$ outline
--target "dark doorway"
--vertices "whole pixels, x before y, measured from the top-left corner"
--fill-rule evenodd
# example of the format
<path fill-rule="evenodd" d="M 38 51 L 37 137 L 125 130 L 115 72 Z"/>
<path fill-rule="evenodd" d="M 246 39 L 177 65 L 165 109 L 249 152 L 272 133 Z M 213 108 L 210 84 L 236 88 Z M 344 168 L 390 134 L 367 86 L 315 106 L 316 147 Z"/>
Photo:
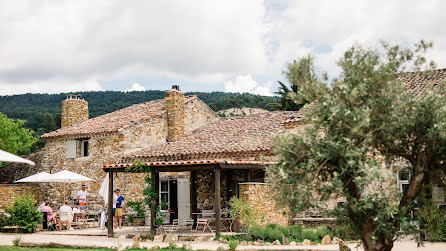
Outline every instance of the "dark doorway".
<path fill-rule="evenodd" d="M 170 223 L 174 222 L 173 221 L 173 219 L 178 219 L 178 207 L 177 188 L 177 181 L 175 180 L 170 180 L 169 182 L 170 188 L 169 192 L 170 204 L 170 209 L 171 209 L 173 213 L 170 214 Z"/>

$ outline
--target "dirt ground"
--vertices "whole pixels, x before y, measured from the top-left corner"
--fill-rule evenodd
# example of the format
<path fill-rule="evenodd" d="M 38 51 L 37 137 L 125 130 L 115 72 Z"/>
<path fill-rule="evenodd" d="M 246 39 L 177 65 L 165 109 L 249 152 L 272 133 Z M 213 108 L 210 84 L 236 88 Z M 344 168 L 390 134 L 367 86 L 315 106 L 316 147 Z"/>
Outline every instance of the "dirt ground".
<path fill-rule="evenodd" d="M 107 238 L 104 232 L 98 231 L 87 231 L 82 231 L 47 232 L 40 232 L 32 234 L 0 234 L 0 246 L 8 246 L 13 245 L 13 239 L 20 237 L 22 243 L 39 244 L 46 244 L 53 243 L 76 247 L 98 247 L 119 248 L 121 249 L 133 246 L 133 240 L 125 238 L 125 229 L 118 233 L 120 236 L 116 238 Z M 288 245 L 266 246 L 239 246 L 236 250 L 339 250 L 337 245 L 294 246 Z M 429 251 L 433 251 L 446 250 L 446 243 L 425 243 L 424 247 L 417 247 L 415 242 L 407 240 L 397 241 L 393 250 L 398 251 L 408 251 L 412 250 Z M 199 249 L 216 250 L 219 246 L 228 249 L 228 245 L 214 241 L 191 241 L 190 244 L 193 249 Z M 169 243 L 163 242 L 157 242 L 147 241 L 140 243 L 140 247 L 151 248 L 155 246 L 163 247 L 167 247 Z M 357 244 L 349 244 L 351 249 L 357 251 L 364 250 L 360 247 L 357 247 Z M 178 242 L 176 246 L 181 247 L 187 242 Z"/>

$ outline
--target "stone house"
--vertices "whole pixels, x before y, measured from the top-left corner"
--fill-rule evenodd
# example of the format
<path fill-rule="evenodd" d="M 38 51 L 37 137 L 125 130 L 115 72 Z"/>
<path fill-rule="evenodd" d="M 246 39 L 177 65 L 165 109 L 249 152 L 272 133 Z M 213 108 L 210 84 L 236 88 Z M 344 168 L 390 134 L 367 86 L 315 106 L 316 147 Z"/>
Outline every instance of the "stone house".
<path fill-rule="evenodd" d="M 230 197 L 237 196 L 257 207 L 265 214 L 268 222 L 287 224 L 290 220 L 282 210 L 276 207 L 264 183 L 264 166 L 275 161 L 273 150 L 273 139 L 275 135 L 286 133 L 298 133 L 302 127 L 300 121 L 303 111 L 295 112 L 273 112 L 220 119 L 200 127 L 174 142 L 169 142 L 126 154 L 118 161 L 113 164 L 103 166 L 104 170 L 110 174 L 122 172 L 133 165 L 133 161 L 137 159 L 152 167 L 154 175 L 170 172 L 187 172 L 186 177 L 190 177 L 190 195 L 181 195 L 188 197 L 188 204 L 191 208 L 180 208 L 180 202 L 171 199 L 178 197 L 180 184 L 176 185 L 167 181 L 160 180 L 155 182 L 160 194 L 159 202 L 164 200 L 175 211 L 185 211 L 188 219 L 190 211 L 198 211 L 208 209 L 225 208 Z M 418 73 L 411 73 L 404 76 L 402 81 L 415 96 L 421 98 L 423 90 L 429 86 L 436 85 L 446 78 L 446 70 L 438 70 L 430 74 Z M 395 168 L 388 172 L 389 181 L 395 182 L 400 190 L 404 190 L 410 179 L 410 175 Z M 439 186 L 434 188 L 433 200 L 440 206 L 446 205 L 444 194 L 444 187 Z M 326 205 L 331 208 L 341 201 L 331 201 Z M 184 186 L 189 188 L 189 183 Z"/>
<path fill-rule="evenodd" d="M 97 192 L 107 172 L 113 179 L 114 187 L 119 187 L 128 200 L 142 200 L 143 179 L 146 174 L 129 172 L 125 170 L 133 166 L 135 160 L 140 160 L 153 168 L 154 187 L 159 193 L 159 199 L 153 203 L 165 202 L 172 211 L 172 218 L 191 218 L 193 212 L 210 209 L 227 207 L 227 203 L 232 196 L 237 196 L 257 207 L 264 213 L 268 222 L 287 224 L 290 220 L 283 210 L 276 207 L 264 182 L 265 174 L 265 165 L 275 162 L 273 138 L 277 135 L 288 133 L 299 133 L 302 127 L 301 119 L 303 111 L 276 111 L 237 117 L 221 118 L 206 105 L 195 96 L 185 96 L 176 85 L 172 90 L 167 91 L 164 99 L 135 105 L 88 120 L 88 103 L 79 96 L 69 96 L 62 103 L 62 129 L 41 136 L 47 142 L 42 152 L 41 170 L 55 172 L 65 169 L 93 178 L 95 182 L 87 183 L 90 194 L 89 205 L 94 209 L 102 207 L 104 202 Z M 446 78 L 446 68 L 429 74 L 415 73 L 406 75 L 402 80 L 418 98 L 427 86 L 435 85 Z M 395 170 L 389 174 L 402 191 L 409 180 L 410 175 Z M 60 201 L 61 186 L 49 185 L 43 196 Z M 440 205 L 445 205 L 444 187 L 437 187 L 434 200 Z M 75 192 L 81 184 L 73 184 L 70 188 Z M 336 205 L 336 200 L 331 206 Z"/>
<path fill-rule="evenodd" d="M 89 208 L 94 209 L 102 208 L 104 203 L 102 197 L 98 196 L 98 191 L 105 176 L 101 168 L 104 164 L 116 162 L 122 155 L 175 140 L 195 129 L 219 119 L 219 116 L 196 96 L 185 96 L 176 85 L 171 90 L 167 91 L 164 99 L 147 102 L 130 106 L 92 119 L 88 119 L 88 102 L 78 95 L 68 95 L 66 100 L 62 101 L 62 127 L 58 130 L 45 134 L 41 137 L 46 143 L 42 153 L 41 170 L 54 173 L 65 169 L 91 178 L 96 181 L 86 183 L 89 193 Z M 144 174 L 137 174 L 123 173 L 115 177 L 117 185 L 128 199 L 137 200 L 142 198 L 142 190 L 144 186 Z M 61 202 L 61 185 L 53 184 L 47 184 L 43 196 L 53 201 Z M 74 198 L 81 184 L 70 184 L 68 190 L 72 192 Z"/>

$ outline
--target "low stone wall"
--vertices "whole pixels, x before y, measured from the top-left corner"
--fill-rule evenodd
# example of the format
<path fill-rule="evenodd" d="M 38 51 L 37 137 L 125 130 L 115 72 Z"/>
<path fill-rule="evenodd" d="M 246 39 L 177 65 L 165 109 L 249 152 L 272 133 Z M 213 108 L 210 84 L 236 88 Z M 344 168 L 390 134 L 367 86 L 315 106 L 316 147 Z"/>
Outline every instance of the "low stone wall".
<path fill-rule="evenodd" d="M 274 223 L 282 225 L 288 225 L 289 222 L 288 215 L 285 210 L 277 207 L 273 197 L 271 196 L 270 187 L 265 183 L 248 182 L 246 183 L 239 183 L 239 194 L 242 201 L 250 203 L 251 206 L 261 211 L 265 217 L 265 222 L 269 224 L 270 223 Z"/>
<path fill-rule="evenodd" d="M 1 184 L 0 187 L 0 209 L 3 209 L 13 204 L 15 199 L 21 195 L 25 193 L 34 195 L 37 203 L 41 201 L 41 189 L 39 185 L 29 184 Z"/>

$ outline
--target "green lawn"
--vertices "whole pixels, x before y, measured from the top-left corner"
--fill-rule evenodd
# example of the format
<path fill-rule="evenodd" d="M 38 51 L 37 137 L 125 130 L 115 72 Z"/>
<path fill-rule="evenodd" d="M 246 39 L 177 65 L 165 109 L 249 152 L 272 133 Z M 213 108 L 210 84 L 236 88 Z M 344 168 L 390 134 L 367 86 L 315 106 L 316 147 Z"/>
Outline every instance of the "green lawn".
<path fill-rule="evenodd" d="M 63 251 L 67 250 L 72 251 L 76 250 L 77 251 L 83 250 L 94 251 L 109 251 L 112 249 L 103 248 L 87 249 L 81 248 L 83 249 L 75 248 L 48 248 L 26 247 L 6 246 L 0 246 L 0 251 Z"/>
<path fill-rule="evenodd" d="M 113 249 L 103 248 L 94 248 L 90 249 L 80 248 L 46 248 L 26 247 L 6 246 L 0 246 L 0 251 L 84 251 L 82 250 L 89 251 L 109 251 Z M 186 251 L 186 249 L 178 248 L 174 249 L 163 248 L 157 250 L 163 250 L 163 251 L 167 250 L 172 251 Z M 146 250 L 147 249 L 127 249 L 126 251 Z"/>

